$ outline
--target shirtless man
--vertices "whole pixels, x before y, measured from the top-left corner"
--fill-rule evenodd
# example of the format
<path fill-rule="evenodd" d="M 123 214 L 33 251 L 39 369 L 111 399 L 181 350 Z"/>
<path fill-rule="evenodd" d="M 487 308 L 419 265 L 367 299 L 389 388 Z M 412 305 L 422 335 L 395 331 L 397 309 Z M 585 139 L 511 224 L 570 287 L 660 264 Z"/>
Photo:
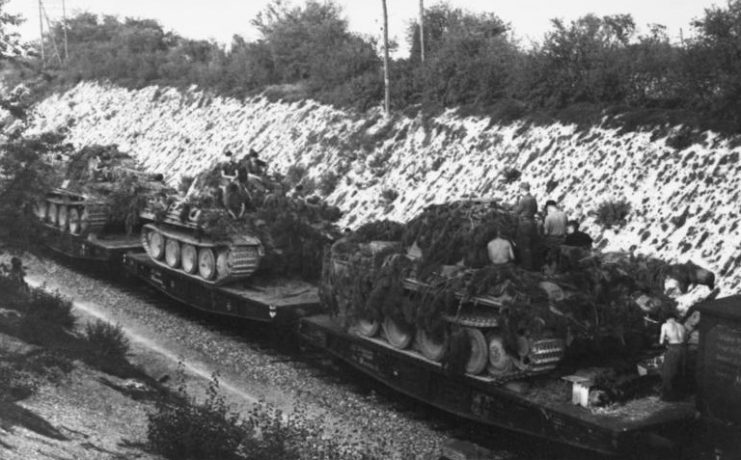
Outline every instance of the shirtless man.
<path fill-rule="evenodd" d="M 501 236 L 501 230 L 497 230 L 496 237 L 488 243 L 487 250 L 489 258 L 492 264 L 497 265 L 501 265 L 513 262 L 515 258 L 513 248 L 511 242 Z"/>
<path fill-rule="evenodd" d="M 662 399 L 670 399 L 674 398 L 674 384 L 679 374 L 683 373 L 686 351 L 685 347 L 686 331 L 683 325 L 677 322 L 674 317 L 671 317 L 662 325 L 659 340 L 659 344 L 667 343 L 667 347 L 662 368 Z"/>

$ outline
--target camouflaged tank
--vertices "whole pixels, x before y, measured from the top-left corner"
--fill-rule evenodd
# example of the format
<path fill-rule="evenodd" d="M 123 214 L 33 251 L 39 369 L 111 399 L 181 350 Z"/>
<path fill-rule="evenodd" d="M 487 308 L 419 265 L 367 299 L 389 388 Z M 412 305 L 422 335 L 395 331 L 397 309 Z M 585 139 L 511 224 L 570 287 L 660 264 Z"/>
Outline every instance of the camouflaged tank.
<path fill-rule="evenodd" d="M 487 264 L 465 253 L 467 246 L 480 246 L 480 251 L 486 259 L 486 244 L 494 227 L 504 228 L 516 226 L 505 211 L 486 201 L 466 201 L 441 206 L 460 208 L 460 212 L 439 217 L 438 221 L 428 218 L 437 211 L 428 210 L 399 229 L 394 234 L 372 235 L 372 231 L 357 239 L 352 235 L 335 243 L 327 255 L 321 286 L 322 299 L 340 317 L 351 332 L 371 340 L 381 340 L 393 348 L 420 355 L 433 362 L 455 367 L 451 360 L 464 360 L 458 366 L 462 372 L 472 375 L 486 375 L 497 380 L 506 380 L 553 371 L 565 355 L 565 335 L 551 332 L 544 328 L 536 332 L 525 328 L 512 331 L 509 314 L 514 303 L 522 301 L 509 290 L 507 281 L 481 290 L 470 288 L 482 266 Z M 423 253 L 429 250 L 440 250 L 445 245 L 451 247 L 454 254 L 431 270 L 424 268 Z M 547 299 L 552 285 L 533 285 L 540 298 Z M 460 222 L 461 231 L 454 230 L 452 221 Z M 442 302 L 439 307 L 429 307 L 436 302 Z M 397 292 L 392 297 L 383 292 Z M 390 237 L 396 241 L 381 241 Z"/>
<path fill-rule="evenodd" d="M 40 222 L 72 235 L 93 238 L 104 232 L 131 234 L 139 219 L 137 207 L 158 194 L 166 194 L 170 189 L 162 183 L 160 176 L 144 172 L 138 167 L 135 160 L 126 154 L 119 152 L 115 146 L 100 147 L 94 146 L 83 149 L 66 162 L 65 172 L 56 179 L 58 185 L 35 203 L 34 212 Z"/>
<path fill-rule="evenodd" d="M 265 253 L 263 245 L 257 235 L 252 235 L 247 227 L 236 225 L 226 211 L 216 205 L 206 206 L 194 206 L 183 199 L 177 199 L 168 204 L 158 217 L 154 218 L 155 222 L 144 225 L 141 236 L 143 246 L 152 260 L 159 265 L 184 274 L 194 279 L 210 284 L 223 284 L 249 278 L 258 268 Z M 219 228 L 210 231 L 203 226 L 205 220 L 215 220 Z"/>

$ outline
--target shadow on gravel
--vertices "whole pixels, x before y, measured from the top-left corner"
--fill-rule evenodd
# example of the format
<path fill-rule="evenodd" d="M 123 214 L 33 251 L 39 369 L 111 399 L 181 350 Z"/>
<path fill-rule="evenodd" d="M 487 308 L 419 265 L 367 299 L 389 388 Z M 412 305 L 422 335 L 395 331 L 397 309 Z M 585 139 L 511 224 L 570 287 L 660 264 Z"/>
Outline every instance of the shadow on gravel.
<path fill-rule="evenodd" d="M 54 439 L 64 441 L 69 440 L 52 425 L 43 418 L 33 412 L 14 403 L 6 402 L 0 402 L 0 428 L 6 431 L 10 431 L 15 427 L 20 426 L 43 436 Z"/>

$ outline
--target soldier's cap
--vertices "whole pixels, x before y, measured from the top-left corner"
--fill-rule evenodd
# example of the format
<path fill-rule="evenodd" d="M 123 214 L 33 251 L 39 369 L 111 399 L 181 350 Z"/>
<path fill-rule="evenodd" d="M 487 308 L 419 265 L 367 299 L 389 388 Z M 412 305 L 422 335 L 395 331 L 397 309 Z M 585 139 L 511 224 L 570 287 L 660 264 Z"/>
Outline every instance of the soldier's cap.
<path fill-rule="evenodd" d="M 519 186 L 521 188 L 519 189 L 528 190 L 529 192 L 530 188 L 530 184 L 527 182 L 521 182 Z"/>

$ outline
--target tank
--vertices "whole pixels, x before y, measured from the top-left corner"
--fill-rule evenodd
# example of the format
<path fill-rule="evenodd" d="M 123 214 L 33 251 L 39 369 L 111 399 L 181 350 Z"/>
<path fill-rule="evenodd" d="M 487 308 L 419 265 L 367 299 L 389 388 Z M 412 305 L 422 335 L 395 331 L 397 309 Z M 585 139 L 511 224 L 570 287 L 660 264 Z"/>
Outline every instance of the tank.
<path fill-rule="evenodd" d="M 317 278 L 320 271 L 322 248 L 339 234 L 333 223 L 340 217 L 339 211 L 316 197 L 306 198 L 297 194 L 287 195 L 288 186 L 280 176 L 248 173 L 244 160 L 218 164 L 196 177 L 189 187 L 183 187 L 182 193 L 172 197 L 164 203 L 151 203 L 141 215 L 153 221 L 143 226 L 141 235 L 142 243 L 152 261 L 162 267 L 209 285 L 227 285 L 246 281 L 259 271 L 267 275 L 296 276 L 310 279 Z"/>
<path fill-rule="evenodd" d="M 144 207 L 146 201 L 160 195 L 167 194 L 170 189 L 161 180 L 160 176 L 142 171 L 130 155 L 118 151 L 117 146 L 92 146 L 84 148 L 75 154 L 67 161 L 57 161 L 57 166 L 62 167 L 65 172 L 52 180 L 58 185 L 35 203 L 34 211 L 39 221 L 61 232 L 93 240 L 105 233 L 117 233 L 130 234 L 140 227 L 139 209 Z"/>
<path fill-rule="evenodd" d="M 210 207 L 193 206 L 184 200 L 175 200 L 167 207 L 164 215 L 154 223 L 144 225 L 141 236 L 143 246 L 152 260 L 170 270 L 176 270 L 194 279 L 211 284 L 222 284 L 247 279 L 256 272 L 265 253 L 264 247 L 256 233 L 246 225 L 239 225 L 238 219 L 232 219 L 223 210 Z M 204 219 L 208 215 L 222 221 L 224 227 L 210 231 L 204 229 Z"/>
<path fill-rule="evenodd" d="M 660 316 L 675 304 L 663 294 L 663 283 L 643 272 L 654 272 L 654 261 L 625 255 L 602 255 L 590 250 L 564 247 L 541 240 L 534 243 L 538 270 L 526 270 L 515 264 L 491 265 L 485 247 L 499 230 L 505 237 L 514 238 L 518 219 L 504 207 L 492 201 L 467 200 L 429 207 L 405 225 L 391 222 L 372 223 L 335 243 L 327 254 L 320 292 L 335 317 L 348 331 L 369 340 L 380 341 L 401 352 L 419 355 L 455 373 L 487 376 L 500 382 L 553 371 L 568 356 L 577 356 L 595 347 L 595 339 L 599 338 L 598 349 L 607 349 L 617 343 L 621 353 L 636 353 L 645 348 L 655 331 L 645 327 L 645 317 L 651 314 Z M 655 310 L 649 313 L 640 307 L 648 303 Z"/>

